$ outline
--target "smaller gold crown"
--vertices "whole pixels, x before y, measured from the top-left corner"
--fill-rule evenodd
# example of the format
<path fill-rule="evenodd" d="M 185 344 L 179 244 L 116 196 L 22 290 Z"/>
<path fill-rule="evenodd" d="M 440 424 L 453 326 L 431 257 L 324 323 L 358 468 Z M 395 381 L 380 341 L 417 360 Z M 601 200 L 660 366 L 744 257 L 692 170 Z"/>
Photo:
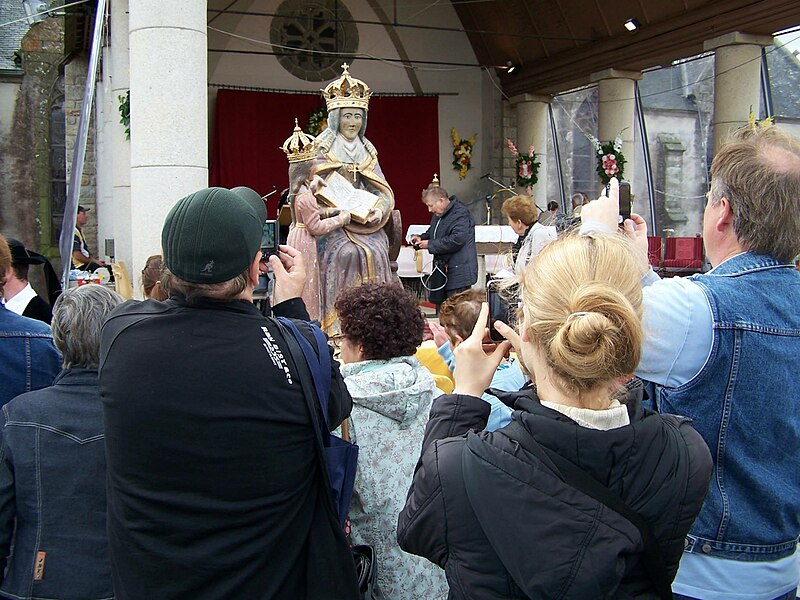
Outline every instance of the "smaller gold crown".
<path fill-rule="evenodd" d="M 438 174 L 434 174 L 431 184 L 431 186 L 439 186 L 440 184 L 439 177 L 438 179 Z"/>
<path fill-rule="evenodd" d="M 297 118 L 295 118 L 295 125 L 293 133 L 284 143 L 281 148 L 286 153 L 289 163 L 301 162 L 315 158 L 318 150 L 316 139 L 312 136 L 303 132 L 299 127 Z"/>
<path fill-rule="evenodd" d="M 368 85 L 359 79 L 351 77 L 348 70 L 348 63 L 342 65 L 343 75 L 329 84 L 325 89 L 321 91 L 326 102 L 327 110 L 330 111 L 336 108 L 360 108 L 367 112 L 369 101 L 372 93 Z"/>

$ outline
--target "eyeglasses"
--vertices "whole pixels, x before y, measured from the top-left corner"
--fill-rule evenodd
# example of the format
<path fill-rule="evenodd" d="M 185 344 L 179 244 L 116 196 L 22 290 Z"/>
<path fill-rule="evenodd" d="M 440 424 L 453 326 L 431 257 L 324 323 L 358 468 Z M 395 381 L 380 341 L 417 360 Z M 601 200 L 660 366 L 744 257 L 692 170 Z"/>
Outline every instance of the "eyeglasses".
<path fill-rule="evenodd" d="M 329 342 L 335 350 L 340 351 L 342 347 L 343 342 L 345 338 L 345 336 L 341 334 L 329 337 Z"/>

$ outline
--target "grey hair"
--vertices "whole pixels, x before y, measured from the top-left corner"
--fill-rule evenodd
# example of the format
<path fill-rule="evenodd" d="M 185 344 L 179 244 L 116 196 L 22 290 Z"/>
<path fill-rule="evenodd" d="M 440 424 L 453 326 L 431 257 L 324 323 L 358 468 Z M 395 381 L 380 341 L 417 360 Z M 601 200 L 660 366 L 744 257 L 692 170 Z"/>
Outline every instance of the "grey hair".
<path fill-rule="evenodd" d="M 228 302 L 241 299 L 243 293 L 250 287 L 250 266 L 234 278 L 218 283 L 209 284 L 188 282 L 174 275 L 165 265 L 161 277 L 161 284 L 170 297 L 175 296 L 179 297 L 190 303 L 195 302 L 201 299 L 206 299 L 224 302 Z"/>
<path fill-rule="evenodd" d="M 340 113 L 343 108 L 336 108 L 328 111 L 328 129 L 338 134 L 340 122 Z M 360 139 L 364 140 L 367 127 L 368 115 L 368 111 L 361 109 L 357 109 L 362 111 L 363 118 L 362 119 L 362 126 L 358 134 Z"/>
<path fill-rule="evenodd" d="M 124 300 L 118 293 L 100 285 L 90 284 L 67 290 L 60 295 L 54 305 L 51 328 L 55 347 L 63 354 L 63 368 L 76 367 L 91 369 L 98 367 L 101 328 L 109 313 Z"/>

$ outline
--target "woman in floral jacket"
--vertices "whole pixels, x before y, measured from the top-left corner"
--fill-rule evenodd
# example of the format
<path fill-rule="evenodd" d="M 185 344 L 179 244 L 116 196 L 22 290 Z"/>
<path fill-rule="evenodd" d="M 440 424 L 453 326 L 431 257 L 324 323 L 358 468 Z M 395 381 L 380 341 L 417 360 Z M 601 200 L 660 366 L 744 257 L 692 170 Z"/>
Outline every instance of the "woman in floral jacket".
<path fill-rule="evenodd" d="M 350 436 L 360 449 L 355 489 L 350 511 L 353 544 L 367 543 L 375 546 L 378 558 L 378 582 L 385 596 L 393 600 L 444 599 L 449 589 L 442 569 L 427 560 L 404 552 L 397 545 L 395 534 L 398 516 L 405 502 L 407 490 L 411 483 L 432 401 L 440 394 L 431 375 L 413 355 L 422 340 L 424 320 L 415 299 L 398 284 L 365 284 L 344 291 L 338 296 L 335 307 L 340 319 L 342 374 L 353 400 L 353 408 L 350 419 Z"/>

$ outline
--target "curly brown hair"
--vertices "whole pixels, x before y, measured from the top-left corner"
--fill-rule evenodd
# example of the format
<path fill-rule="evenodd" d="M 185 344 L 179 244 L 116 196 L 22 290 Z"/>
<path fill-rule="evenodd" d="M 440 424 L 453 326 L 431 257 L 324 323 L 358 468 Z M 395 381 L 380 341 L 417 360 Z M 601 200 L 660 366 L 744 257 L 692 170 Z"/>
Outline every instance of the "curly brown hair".
<path fill-rule="evenodd" d="M 342 335 L 349 340 L 362 346 L 363 357 L 367 360 L 386 360 L 397 357 L 413 355 L 423 339 L 424 319 L 416 299 L 399 284 L 389 283 L 366 283 L 360 286 L 346 289 L 339 294 L 335 303 L 335 309 L 339 317 Z"/>

